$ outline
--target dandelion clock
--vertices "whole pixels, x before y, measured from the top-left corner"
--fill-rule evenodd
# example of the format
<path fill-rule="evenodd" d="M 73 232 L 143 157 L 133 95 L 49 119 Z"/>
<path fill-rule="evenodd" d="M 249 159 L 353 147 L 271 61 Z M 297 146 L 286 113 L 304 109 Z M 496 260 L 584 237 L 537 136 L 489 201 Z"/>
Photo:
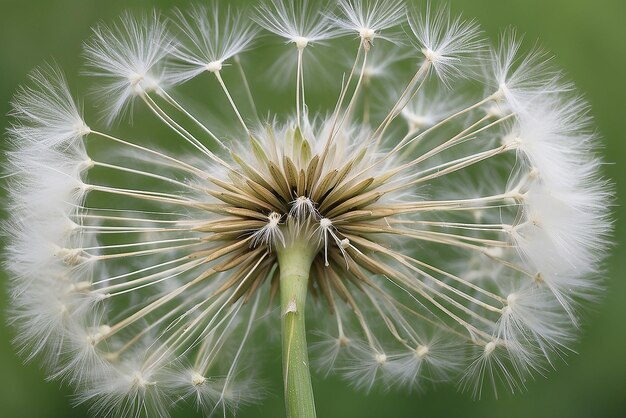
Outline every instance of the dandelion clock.
<path fill-rule="evenodd" d="M 340 0 L 335 2 L 267 0 L 240 10 L 224 1 L 206 1 L 165 12 L 147 11 L 97 25 L 84 45 L 84 73 L 91 89 L 77 99 L 58 64 L 41 65 L 12 99 L 5 181 L 9 219 L 4 223 L 6 268 L 10 273 L 10 322 L 17 331 L 16 346 L 24 359 L 42 364 L 50 377 L 72 387 L 77 402 L 87 404 L 95 417 L 167 417 L 185 404 L 199 416 L 233 416 L 243 404 L 262 403 L 268 394 L 282 392 L 264 377 L 263 359 L 281 352 L 286 416 L 297 418 L 316 416 L 311 376 L 339 375 L 356 390 L 423 391 L 449 381 L 478 399 L 486 390 L 519 392 L 530 377 L 544 374 L 572 350 L 586 305 L 601 296 L 601 269 L 610 229 L 611 184 L 602 178 L 588 106 L 541 49 L 525 47 L 521 36 L 509 28 L 494 42 L 487 41 L 477 22 L 433 4 L 419 7 L 397 0 Z"/>

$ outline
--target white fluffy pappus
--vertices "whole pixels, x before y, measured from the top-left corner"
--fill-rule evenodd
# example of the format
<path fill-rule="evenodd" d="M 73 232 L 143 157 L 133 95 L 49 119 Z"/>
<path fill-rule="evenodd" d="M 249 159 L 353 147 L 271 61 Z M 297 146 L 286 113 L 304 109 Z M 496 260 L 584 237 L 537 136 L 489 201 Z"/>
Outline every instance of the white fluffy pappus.
<path fill-rule="evenodd" d="M 286 2 L 278 0 L 269 0 L 257 6 L 257 12 L 253 18 L 265 29 L 283 38 L 289 43 L 293 43 L 296 47 L 301 49 L 305 48 L 310 44 L 326 41 L 336 35 L 336 31 L 324 16 L 329 7 L 328 2 L 323 2 L 304 0 L 297 0 L 290 2 Z"/>
<path fill-rule="evenodd" d="M 103 79 L 94 90 L 106 108 L 105 119 L 108 124 L 112 123 L 118 116 L 126 113 L 132 105 L 133 99 L 147 91 L 157 91 L 165 87 L 167 81 L 164 77 L 162 64 L 164 58 L 174 49 L 175 43 L 157 11 L 146 13 L 138 19 L 127 13 L 122 16 L 118 22 L 110 26 L 102 25 L 94 28 L 92 40 L 85 44 L 84 54 L 89 68 L 87 74 Z"/>
<path fill-rule="evenodd" d="M 464 20 L 460 17 L 452 17 L 448 8 L 444 6 L 432 10 L 432 5 L 428 2 L 424 13 L 414 10 L 409 14 L 408 20 L 409 26 L 415 38 L 411 40 L 414 45 L 432 65 L 438 77 L 446 82 L 451 78 L 458 75 L 461 70 L 476 64 L 476 59 L 480 59 L 480 54 L 484 47 L 484 42 L 481 37 L 481 30 L 477 22 L 473 20 Z"/>
<path fill-rule="evenodd" d="M 225 62 L 246 50 L 254 40 L 258 32 L 257 28 L 253 26 L 246 15 L 239 11 L 234 11 L 229 7 L 220 7 L 217 1 L 213 1 L 207 4 L 192 6 L 186 14 L 179 9 L 175 10 L 176 19 L 176 25 L 182 35 L 181 40 L 176 46 L 173 52 L 173 57 L 182 64 L 173 68 L 169 72 L 172 81 L 179 83 L 193 78 L 206 71 L 211 72 L 220 71 Z"/>
<path fill-rule="evenodd" d="M 22 88 L 13 98 L 11 115 L 15 118 L 13 124 L 9 129 L 8 136 L 15 146 L 19 148 L 21 143 L 25 142 L 42 147 L 66 147 L 76 142 L 89 131 L 82 118 L 80 112 L 69 91 L 63 73 L 54 65 L 46 65 L 34 71 L 29 75 L 34 86 Z"/>
<path fill-rule="evenodd" d="M 348 33 L 356 33 L 367 46 L 371 45 L 376 38 L 387 40 L 393 39 L 383 32 L 400 24 L 404 18 L 405 10 L 404 2 L 400 0 L 383 1 L 375 0 L 371 1 L 367 0 L 341 0 L 337 3 L 342 13 L 329 17 L 334 23 Z"/>

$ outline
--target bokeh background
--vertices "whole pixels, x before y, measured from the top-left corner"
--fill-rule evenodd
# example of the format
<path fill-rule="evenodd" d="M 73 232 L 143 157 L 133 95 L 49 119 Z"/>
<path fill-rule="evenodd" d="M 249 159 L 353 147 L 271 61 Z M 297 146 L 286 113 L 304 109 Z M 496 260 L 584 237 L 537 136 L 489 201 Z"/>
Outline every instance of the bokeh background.
<path fill-rule="evenodd" d="M 457 392 L 453 385 L 441 387 L 421 395 L 376 391 L 367 395 L 353 391 L 342 380 L 314 378 L 319 418 L 419 417 L 426 418 L 446 417 L 603 418 L 626 417 L 626 244 L 626 79 L 626 0 L 448 0 L 453 10 L 478 19 L 492 39 L 509 26 L 515 27 L 530 40 L 537 40 L 556 55 L 555 63 L 563 68 L 591 103 L 598 130 L 604 139 L 605 171 L 617 184 L 615 247 L 607 266 L 607 287 L 605 300 L 588 317 L 581 342 L 574 347 L 578 354 L 570 356 L 556 371 L 527 383 L 527 391 L 514 396 L 506 394 L 497 400 L 490 397 L 478 401 Z M 84 83 L 79 74 L 82 41 L 88 37 L 91 26 L 100 21 L 111 21 L 124 10 L 168 9 L 174 6 L 185 7 L 186 0 L 0 0 L 0 114 L 5 116 L 9 110 L 8 101 L 18 85 L 26 81 L 27 72 L 42 62 L 54 59 L 65 69 L 73 85 Z M 0 272 L 0 418 L 59 418 L 88 417 L 85 407 L 72 408 L 69 390 L 54 382 L 48 382 L 36 365 L 24 365 L 11 348 L 12 330 L 6 327 L 3 313 L 5 308 L 5 277 Z M 247 407 L 240 411 L 239 417 L 284 417 L 281 383 L 279 347 L 263 359 L 270 394 L 262 406 Z M 189 411 L 180 411 L 181 418 L 195 416 Z M 4 131 L 8 119 L 2 116 L 0 129 Z"/>

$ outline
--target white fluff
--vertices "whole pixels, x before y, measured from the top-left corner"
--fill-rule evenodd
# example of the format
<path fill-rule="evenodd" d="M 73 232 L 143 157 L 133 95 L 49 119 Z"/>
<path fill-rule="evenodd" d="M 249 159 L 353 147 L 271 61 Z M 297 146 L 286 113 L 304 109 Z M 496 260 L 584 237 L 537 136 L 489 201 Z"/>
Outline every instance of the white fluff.
<path fill-rule="evenodd" d="M 258 24 L 267 30 L 283 38 L 290 43 L 294 43 L 297 47 L 302 48 L 315 43 L 329 39 L 334 36 L 335 32 L 324 14 L 328 7 L 328 3 L 305 0 L 297 0 L 289 2 L 278 0 L 269 0 L 257 6 L 257 12 L 254 17 Z"/>
<path fill-rule="evenodd" d="M 108 418 L 121 416 L 136 417 L 147 413 L 157 418 L 166 418 L 170 416 L 169 409 L 172 402 L 163 386 L 163 376 L 167 373 L 160 364 L 156 365 L 145 365 L 130 363 L 114 368 L 102 369 L 87 390 L 76 399 L 81 403 L 93 400 L 91 409 L 95 415 Z"/>
<path fill-rule="evenodd" d="M 360 37 L 362 41 L 368 44 L 372 44 L 376 38 L 391 40 L 391 38 L 384 32 L 396 26 L 401 22 L 405 12 L 405 6 L 401 0 L 382 1 L 378 0 L 340 0 L 338 4 L 342 14 L 340 15 L 330 16 L 334 23 L 348 33 L 355 33 Z"/>
<path fill-rule="evenodd" d="M 344 378 L 348 380 L 352 385 L 367 392 L 371 391 L 379 380 L 387 381 L 391 377 L 390 373 L 392 369 L 390 358 L 386 353 L 379 349 L 374 349 L 363 342 L 355 342 L 351 345 L 346 364 L 340 370 Z"/>
<path fill-rule="evenodd" d="M 562 74 L 551 65 L 551 58 L 546 51 L 536 46 L 528 53 L 524 54 L 520 53 L 523 38 L 517 35 L 516 30 L 510 29 L 502 34 L 497 47 L 491 50 L 490 68 L 487 72 L 494 90 L 498 92 L 504 98 L 507 105 L 511 110 L 516 112 L 528 108 L 528 104 L 536 97 L 540 103 L 551 95 L 565 93 L 572 90 L 572 85 L 563 81 Z"/>
<path fill-rule="evenodd" d="M 172 54 L 181 64 L 169 71 L 172 81 L 179 83 L 190 79 L 206 71 L 214 71 L 214 69 L 221 68 L 224 62 L 249 48 L 251 42 L 255 39 L 258 29 L 252 26 L 247 16 L 240 12 L 231 10 L 230 7 L 220 7 L 217 0 L 206 4 L 192 6 L 186 14 L 176 9 L 176 24 L 182 35 L 181 42 L 177 45 Z"/>
<path fill-rule="evenodd" d="M 419 13 L 415 11 L 409 14 L 408 23 L 415 38 L 413 42 L 424 56 L 432 65 L 438 77 L 447 83 L 452 77 L 460 75 L 460 71 L 472 66 L 472 59 L 479 58 L 483 47 L 483 41 L 480 36 L 482 31 L 474 20 L 465 21 L 458 17 L 452 18 L 449 10 L 445 5 L 433 10 L 429 2 L 425 12 Z"/>
<path fill-rule="evenodd" d="M 33 86 L 22 87 L 15 96 L 12 102 L 13 109 L 12 114 L 16 119 L 9 131 L 9 140 L 19 147 L 25 146 L 25 144 L 36 144 L 43 147 L 66 148 L 80 141 L 81 137 L 89 133 L 89 129 L 84 122 L 79 109 L 71 95 L 63 74 L 60 69 L 53 65 L 48 65 L 34 71 L 29 75 Z"/>
<path fill-rule="evenodd" d="M 110 26 L 102 25 L 94 29 L 93 39 L 85 45 L 85 55 L 89 68 L 88 74 L 102 79 L 96 92 L 105 105 L 104 116 L 108 124 L 128 110 L 133 98 L 145 92 L 156 91 L 165 87 L 167 81 L 163 77 L 162 61 L 171 51 L 175 43 L 169 34 L 158 13 L 154 12 L 135 19 L 131 14 L 124 14 L 119 21 Z"/>

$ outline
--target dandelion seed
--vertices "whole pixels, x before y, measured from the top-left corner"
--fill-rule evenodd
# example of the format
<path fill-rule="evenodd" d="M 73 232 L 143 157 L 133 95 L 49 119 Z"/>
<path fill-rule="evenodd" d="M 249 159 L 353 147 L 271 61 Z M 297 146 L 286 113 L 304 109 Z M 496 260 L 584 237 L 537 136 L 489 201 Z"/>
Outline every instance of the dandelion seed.
<path fill-rule="evenodd" d="M 335 36 L 336 31 L 325 16 L 325 12 L 329 6 L 324 2 L 315 2 L 307 0 L 297 0 L 290 2 L 285 2 L 278 0 L 269 0 L 268 2 L 262 3 L 256 8 L 258 12 L 255 16 L 255 20 L 265 29 L 283 38 L 288 42 L 293 44 L 299 49 L 303 49 L 312 44 L 327 40 Z"/>
<path fill-rule="evenodd" d="M 271 0 L 257 6 L 253 20 L 272 34 L 262 38 L 248 16 L 215 2 L 176 12 L 170 21 L 154 13 L 135 18 L 128 14 L 112 25 L 98 27 L 84 49 L 95 89 L 105 101 L 105 127 L 85 119 L 60 70 L 50 65 L 32 73 L 30 85 L 19 89 L 14 99 L 6 167 L 7 210 L 5 264 L 11 276 L 11 324 L 18 329 L 16 343 L 25 360 L 41 359 L 51 376 L 75 388 L 78 402 L 90 403 L 94 416 L 169 416 L 170 409 L 187 402 L 205 416 L 234 413 L 237 407 L 262 400 L 256 375 L 255 338 L 263 337 L 268 350 L 277 327 L 266 319 L 276 311 L 281 324 L 286 405 L 290 416 L 313 416 L 315 408 L 310 381 L 306 323 L 319 340 L 312 344 L 311 358 L 323 374 L 338 373 L 354 386 L 369 391 L 379 387 L 422 390 L 441 381 L 460 381 L 460 387 L 479 397 L 486 386 L 518 392 L 531 376 L 542 373 L 571 351 L 586 303 L 601 294 L 601 266 L 609 243 L 611 183 L 601 178 L 587 106 L 537 49 L 524 56 L 516 33 L 508 31 L 496 47 L 486 46 L 477 23 L 452 17 L 447 7 L 406 14 L 402 1 L 341 0 L 337 5 Z M 288 53 L 297 59 L 296 93 L 277 89 L 272 96 L 288 111 L 273 113 L 261 123 L 255 87 L 266 82 L 259 61 L 247 73 L 246 52 L 273 36 L 286 40 Z M 349 74 L 335 64 L 326 67 L 340 87 L 334 107 L 311 110 L 305 93 L 324 83 L 306 72 L 305 50 L 347 32 L 356 36 Z M 221 94 L 235 123 L 222 135 L 172 89 L 207 72 L 218 82 L 202 84 L 208 101 Z M 150 110 L 135 125 L 155 121 L 168 132 L 163 141 L 116 135 L 110 125 L 137 104 Z M 393 58 L 376 41 L 395 38 L 389 32 L 407 20 L 411 30 L 398 41 Z M 320 49 L 338 63 L 336 48 Z M 240 68 L 232 77 L 226 76 L 229 64 Z M 268 303 L 281 309 L 265 311 L 261 306 Z M 401 90 L 389 83 L 401 79 Z M 480 64 L 484 71 L 466 71 Z"/>
<path fill-rule="evenodd" d="M 102 25 L 94 29 L 93 40 L 85 45 L 85 55 L 89 68 L 88 74 L 98 77 L 103 80 L 94 90 L 106 105 L 105 116 L 107 123 L 111 123 L 120 115 L 127 111 L 134 97 L 141 96 L 144 92 L 157 91 L 165 87 L 162 68 L 163 60 L 170 52 L 174 42 L 157 12 L 136 19 L 129 14 L 123 15 L 119 22 L 111 26 Z"/>
<path fill-rule="evenodd" d="M 173 53 L 174 57 L 183 64 L 170 70 L 170 77 L 177 82 L 183 82 L 193 78 L 206 71 L 215 73 L 221 71 L 225 62 L 246 50 L 255 38 L 258 29 L 252 26 L 243 13 L 232 10 L 228 7 L 219 7 L 217 0 L 205 5 L 195 5 L 186 13 L 176 10 L 177 25 L 183 36 Z"/>
<path fill-rule="evenodd" d="M 291 202 L 291 208 L 289 212 L 289 215 L 298 219 L 307 219 L 311 216 L 314 216 L 316 213 L 315 204 L 311 200 L 311 199 L 305 196 L 299 196 L 295 201 Z"/>
<path fill-rule="evenodd" d="M 365 46 L 369 48 L 376 38 L 391 40 L 382 32 L 397 25 L 401 22 L 405 11 L 403 2 L 399 0 L 387 1 L 371 0 L 342 0 L 338 2 L 342 15 L 340 16 L 335 16 L 331 18 L 338 26 L 348 32 L 356 32 Z"/>
<path fill-rule="evenodd" d="M 267 245 L 271 250 L 271 246 L 278 243 L 285 245 L 285 241 L 284 236 L 279 226 L 282 216 L 275 212 L 273 212 L 268 215 L 267 224 L 253 233 L 251 238 L 251 246 L 255 247 L 262 244 Z"/>
<path fill-rule="evenodd" d="M 472 59 L 480 58 L 479 54 L 483 45 L 478 24 L 474 21 L 463 21 L 460 17 L 452 18 L 447 6 L 442 6 L 433 11 L 429 2 L 424 13 L 414 12 L 409 15 L 408 22 L 415 38 L 413 42 L 423 55 L 426 61 L 430 63 L 439 77 L 445 82 L 451 77 L 459 74 L 461 68 L 472 64 Z"/>

